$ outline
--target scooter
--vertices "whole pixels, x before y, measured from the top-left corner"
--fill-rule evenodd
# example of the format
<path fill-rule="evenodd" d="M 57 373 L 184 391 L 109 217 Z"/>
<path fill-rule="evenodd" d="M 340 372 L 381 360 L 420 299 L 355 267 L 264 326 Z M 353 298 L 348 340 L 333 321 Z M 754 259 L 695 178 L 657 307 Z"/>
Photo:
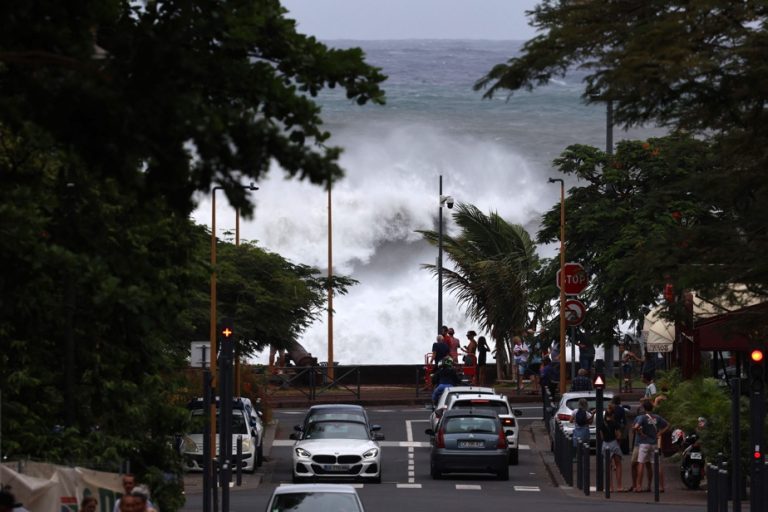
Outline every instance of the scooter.
<path fill-rule="evenodd" d="M 687 488 L 692 489 L 698 489 L 705 474 L 705 459 L 702 453 L 698 435 L 695 432 L 687 435 L 681 430 L 677 428 L 672 434 L 672 444 L 682 449 L 682 457 L 680 471 L 682 481 Z"/>

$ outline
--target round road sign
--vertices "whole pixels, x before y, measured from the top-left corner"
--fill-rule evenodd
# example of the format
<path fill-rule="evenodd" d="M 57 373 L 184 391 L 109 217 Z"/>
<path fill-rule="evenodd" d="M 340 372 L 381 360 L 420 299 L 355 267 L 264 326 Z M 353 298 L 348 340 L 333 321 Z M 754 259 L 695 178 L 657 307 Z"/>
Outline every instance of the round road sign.
<path fill-rule="evenodd" d="M 586 307 L 581 301 L 574 299 L 570 299 L 566 301 L 565 308 L 565 317 L 567 325 L 572 326 L 576 326 L 581 325 L 586 314 Z"/>

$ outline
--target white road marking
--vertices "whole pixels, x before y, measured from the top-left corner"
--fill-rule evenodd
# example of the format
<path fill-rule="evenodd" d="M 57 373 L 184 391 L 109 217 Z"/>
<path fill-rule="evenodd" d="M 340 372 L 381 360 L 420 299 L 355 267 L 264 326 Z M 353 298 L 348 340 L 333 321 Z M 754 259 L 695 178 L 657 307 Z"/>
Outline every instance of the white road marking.
<path fill-rule="evenodd" d="M 539 492 L 540 488 L 537 486 L 514 486 L 514 490 L 516 491 L 529 492 Z"/>
<path fill-rule="evenodd" d="M 415 471 L 408 471 L 408 474 L 409 478 L 411 477 L 415 477 Z"/>
<path fill-rule="evenodd" d="M 375 409 L 377 410 L 373 410 L 370 412 L 385 413 L 389 413 L 396 412 L 395 410 L 385 409 Z"/>
<path fill-rule="evenodd" d="M 380 441 L 379 445 L 383 447 L 394 447 L 423 448 L 427 448 L 431 446 L 429 442 L 405 441 Z"/>
<path fill-rule="evenodd" d="M 407 441 L 411 442 L 413 441 L 412 420 L 406 420 L 406 437 Z"/>
<path fill-rule="evenodd" d="M 273 442 L 273 446 L 292 446 L 296 442 L 293 440 L 274 440 Z"/>
<path fill-rule="evenodd" d="M 455 484 L 455 488 L 458 490 L 482 490 L 482 486 L 480 485 Z"/>
<path fill-rule="evenodd" d="M 521 450 L 530 450 L 530 445 L 524 444 L 519 444 L 518 447 Z"/>
<path fill-rule="evenodd" d="M 422 484 L 408 483 L 397 483 L 396 486 L 398 488 L 403 488 L 420 489 L 422 488 Z"/>

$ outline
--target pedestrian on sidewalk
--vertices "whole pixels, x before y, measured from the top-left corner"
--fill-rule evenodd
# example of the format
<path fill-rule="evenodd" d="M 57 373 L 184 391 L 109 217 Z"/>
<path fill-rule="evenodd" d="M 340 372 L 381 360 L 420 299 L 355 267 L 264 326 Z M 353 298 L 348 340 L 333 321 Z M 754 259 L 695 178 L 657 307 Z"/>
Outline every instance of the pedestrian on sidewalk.
<path fill-rule="evenodd" d="M 621 427 L 616 420 L 615 414 L 616 408 L 615 404 L 611 402 L 607 407 L 599 434 L 603 442 L 602 447 L 603 453 L 608 452 L 610 456 L 613 477 L 609 483 L 611 492 L 615 492 L 618 489 L 623 489 L 622 484 L 622 452 L 619 443 L 622 435 L 622 431 Z M 614 488 L 614 479 L 617 485 Z"/>
<path fill-rule="evenodd" d="M 571 386 L 571 391 L 589 391 L 593 390 L 593 385 L 591 380 L 588 376 L 588 370 L 581 368 L 578 371 L 577 376 L 573 380 Z"/>
<path fill-rule="evenodd" d="M 636 433 L 638 449 L 638 458 L 637 475 L 634 487 L 635 492 L 650 492 L 653 475 L 652 465 L 655 461 L 654 452 L 657 448 L 658 442 L 663 434 L 669 429 L 669 424 L 665 419 L 658 415 L 653 413 L 653 403 L 646 399 L 643 403 L 645 414 L 639 415 L 635 420 L 633 427 Z M 643 475 L 643 471 L 648 471 L 649 476 L 648 480 L 650 485 L 644 490 L 642 486 Z M 664 490 L 664 482 L 661 477 L 662 473 L 660 468 L 659 487 L 662 493 Z"/>
<path fill-rule="evenodd" d="M 574 424 L 573 435 L 573 443 L 574 447 L 578 447 L 582 443 L 589 442 L 590 438 L 590 432 L 589 425 L 592 423 L 593 417 L 592 413 L 588 409 L 588 401 L 584 398 L 580 398 L 578 402 L 578 406 L 574 413 L 570 418 L 570 422 Z"/>

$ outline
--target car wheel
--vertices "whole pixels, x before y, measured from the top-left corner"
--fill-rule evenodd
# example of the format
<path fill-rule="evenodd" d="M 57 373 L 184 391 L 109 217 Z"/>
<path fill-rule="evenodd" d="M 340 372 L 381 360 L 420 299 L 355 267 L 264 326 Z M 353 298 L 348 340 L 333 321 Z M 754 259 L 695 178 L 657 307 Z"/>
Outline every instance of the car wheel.
<path fill-rule="evenodd" d="M 497 479 L 503 481 L 508 481 L 509 479 L 509 472 L 507 468 L 506 468 L 502 470 L 497 474 Z"/>
<path fill-rule="evenodd" d="M 518 465 L 519 459 L 519 450 L 520 449 L 516 448 L 515 449 L 509 452 L 509 456 L 508 459 L 509 465 Z"/>

